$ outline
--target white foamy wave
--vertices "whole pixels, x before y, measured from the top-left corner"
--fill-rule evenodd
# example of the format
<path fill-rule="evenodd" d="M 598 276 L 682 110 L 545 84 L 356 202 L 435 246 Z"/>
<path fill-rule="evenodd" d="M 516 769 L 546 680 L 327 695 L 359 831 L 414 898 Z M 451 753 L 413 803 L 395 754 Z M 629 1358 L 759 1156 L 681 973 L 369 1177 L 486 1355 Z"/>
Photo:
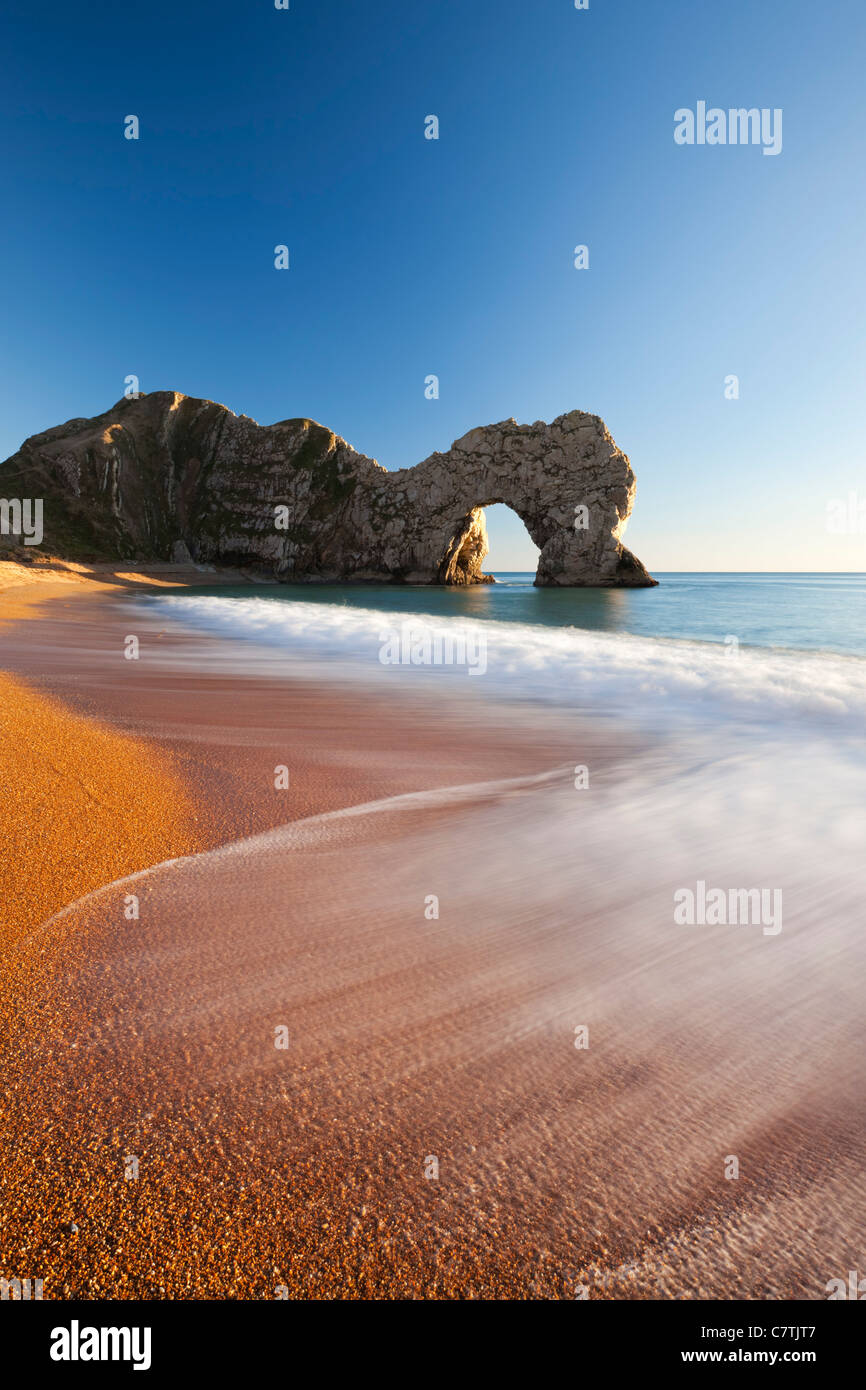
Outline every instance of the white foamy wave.
<path fill-rule="evenodd" d="M 764 725 L 794 719 L 840 732 L 861 733 L 866 729 L 866 660 L 829 653 L 752 648 L 731 652 L 723 645 L 494 621 L 435 617 L 351 606 L 255 597 L 160 596 L 152 601 L 162 614 L 201 631 L 254 644 L 285 656 L 296 670 L 299 657 L 340 667 L 341 678 L 348 674 L 398 686 L 401 680 L 461 683 L 487 695 L 525 699 L 544 699 L 564 706 L 665 723 L 669 714 L 703 716 Z M 384 665 L 379 657 L 389 633 L 400 633 L 406 623 L 445 646 L 465 641 L 472 652 L 484 651 L 486 668 L 468 679 L 468 665 Z"/>

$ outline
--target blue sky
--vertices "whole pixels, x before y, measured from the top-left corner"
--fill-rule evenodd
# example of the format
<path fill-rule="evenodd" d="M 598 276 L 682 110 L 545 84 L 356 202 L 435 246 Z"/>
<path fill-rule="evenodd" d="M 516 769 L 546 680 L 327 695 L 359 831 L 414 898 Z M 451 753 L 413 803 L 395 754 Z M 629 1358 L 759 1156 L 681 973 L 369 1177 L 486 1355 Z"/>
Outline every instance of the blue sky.
<path fill-rule="evenodd" d="M 600 414 L 634 465 L 639 487 L 627 542 L 651 569 L 866 569 L 866 535 L 828 533 L 826 503 L 856 490 L 866 502 L 866 282 L 863 247 L 866 171 L 865 16 L 862 4 L 767 0 L 695 5 L 693 0 L 595 0 L 582 12 L 570 0 L 294 1 L 282 12 L 269 0 L 183 4 L 39 4 L 6 0 L 2 29 L 3 296 L 1 458 L 32 432 L 109 407 L 133 372 L 144 390 L 173 389 L 218 400 L 265 423 L 301 414 L 317 418 L 389 468 L 413 464 L 476 425 L 509 417 L 529 422 L 578 407 Z M 676 146 L 673 112 L 697 104 L 783 108 L 783 152 L 770 158 L 757 147 Z M 492 568 L 529 568 L 532 552 L 520 522 L 492 514 Z M 291 270 L 274 270 L 274 245 L 290 246 Z M 574 270 L 573 247 L 589 245 L 590 269 Z M 123 139 L 126 115 L 140 117 L 140 140 Z M 439 116 L 440 140 L 424 140 L 426 115 Z M 724 399 L 725 376 L 739 376 L 739 400 Z M 425 399 L 425 377 L 439 376 L 440 399 Z"/>

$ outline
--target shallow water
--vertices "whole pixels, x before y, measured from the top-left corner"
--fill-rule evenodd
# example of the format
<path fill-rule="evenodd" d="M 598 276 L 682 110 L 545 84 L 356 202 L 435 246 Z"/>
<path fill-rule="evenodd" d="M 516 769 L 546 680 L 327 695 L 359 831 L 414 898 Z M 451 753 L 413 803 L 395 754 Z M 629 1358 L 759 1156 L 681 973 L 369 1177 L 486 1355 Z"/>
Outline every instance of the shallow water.
<path fill-rule="evenodd" d="M 166 1049 L 184 1046 L 202 1011 L 217 1022 L 197 1053 L 211 1096 L 268 1095 L 260 1041 L 275 1017 L 290 1017 L 304 1066 L 291 1101 L 304 1126 L 303 1161 L 346 1172 L 347 1210 L 335 1214 L 355 1229 L 354 1156 L 369 1133 L 388 1173 L 367 1190 L 365 1205 L 417 1241 L 384 1275 L 391 1292 L 415 1278 L 416 1251 L 445 1240 L 478 1262 L 482 1289 L 507 1249 L 527 1290 L 570 1296 L 582 1284 L 596 1297 L 826 1297 L 827 1282 L 857 1266 L 866 1207 L 862 882 L 866 850 L 866 680 L 859 577 L 682 576 L 654 591 L 535 591 L 526 581 L 473 591 L 272 589 L 166 595 L 142 600 L 152 615 L 214 636 L 225 669 L 325 678 L 358 691 L 420 691 L 419 719 L 434 722 L 442 702 L 459 693 L 485 721 L 511 705 L 560 740 L 556 763 L 533 778 L 417 794 L 287 825 L 184 864 L 147 873 L 148 922 L 141 949 L 163 942 L 163 968 L 182 967 L 181 1007 Z M 459 1198 L 430 1217 L 415 1189 L 419 1162 L 437 1153 Z M 677 902 L 715 890 L 727 908 L 755 889 L 759 911 L 678 921 Z M 414 662 L 426 639 L 458 654 L 460 637 L 483 664 Z M 383 645 L 406 625 L 421 644 L 396 664 L 382 661 Z M 239 923 L 247 956 L 241 993 L 227 981 L 239 956 Z M 602 725 L 616 756 L 596 762 L 591 735 Z M 576 1027 L 589 1027 L 589 1049 L 575 1049 Z M 128 992 L 135 1000 L 139 967 L 132 956 Z M 124 989 L 123 968 L 112 965 L 111 990 Z"/>
<path fill-rule="evenodd" d="M 780 723 L 797 727 L 799 737 L 814 731 L 862 738 L 866 731 L 866 658 L 851 651 L 775 646 L 749 646 L 731 633 L 722 642 L 691 639 L 685 635 L 648 636 L 555 623 L 484 619 L 457 612 L 428 614 L 422 604 L 460 605 L 464 598 L 416 590 L 342 590 L 343 601 L 330 602 L 323 590 L 249 590 L 236 593 L 167 595 L 141 600 L 153 612 L 202 632 L 235 639 L 237 661 L 250 665 L 261 661 L 286 674 L 310 673 L 342 681 L 361 680 L 396 693 L 408 683 L 428 685 L 431 699 L 460 687 L 478 699 L 527 699 L 636 724 L 641 728 L 677 730 L 696 721 L 715 729 L 719 724 L 748 725 L 758 738 L 775 736 Z M 576 602 L 575 592 L 530 591 L 532 598 L 515 589 L 514 612 L 539 598 L 544 607 Z M 499 611 L 506 614 L 511 598 L 499 601 Z M 643 597 L 660 595 L 661 590 L 642 591 Z"/>
<path fill-rule="evenodd" d="M 80 980 L 89 1007 L 75 1040 L 78 1061 L 111 1075 L 123 1101 L 112 1123 L 135 1128 L 135 1150 L 157 1155 L 195 1209 L 209 1210 L 215 1183 L 244 1194 L 231 1219 L 241 1239 L 237 1275 L 259 1296 L 262 1271 L 321 1290 L 332 1278 L 392 1295 L 440 1292 L 454 1261 L 466 1290 L 573 1298 L 582 1286 L 593 1297 L 825 1298 L 827 1281 L 855 1267 L 865 1211 L 861 990 L 866 944 L 857 919 L 863 830 L 839 811 L 863 782 L 814 746 L 788 767 L 749 740 L 715 751 L 702 739 L 672 738 L 590 774 L 589 787 L 575 788 L 570 771 L 392 798 L 293 823 L 104 889 L 51 925 L 54 942 L 69 943 L 49 968 Z M 776 923 L 677 924 L 673 894 L 699 878 L 719 887 L 765 885 L 783 894 Z M 141 894 L 142 919 L 117 932 L 118 908 L 127 890 Z M 187 1260 L 193 1277 L 205 1280 L 209 1257 L 195 1236 Z M 270 1189 L 278 1191 L 283 1224 L 261 1220 Z M 274 1053 L 274 1024 L 290 1030 L 290 1050 Z M 442 1167 L 434 1189 L 421 1178 L 431 1154 Z M 142 1005 L 142 979 L 150 981 L 155 999 Z M 396 1233 L 384 1253 L 379 1230 Z"/>
<path fill-rule="evenodd" d="M 573 627 L 590 631 L 724 643 L 729 634 L 737 637 L 741 645 L 829 651 L 866 656 L 866 574 L 777 574 L 659 573 L 657 589 L 535 588 L 532 573 L 499 573 L 496 584 L 458 588 L 387 585 L 263 585 L 254 592 L 264 601 L 283 604 L 297 602 L 376 610 L 393 614 L 422 613 L 441 618 L 492 620 L 546 627 Z M 222 587 L 211 592 L 221 597 L 250 598 L 250 586 L 234 588 Z M 197 597 L 207 595 L 208 590 L 196 590 Z"/>

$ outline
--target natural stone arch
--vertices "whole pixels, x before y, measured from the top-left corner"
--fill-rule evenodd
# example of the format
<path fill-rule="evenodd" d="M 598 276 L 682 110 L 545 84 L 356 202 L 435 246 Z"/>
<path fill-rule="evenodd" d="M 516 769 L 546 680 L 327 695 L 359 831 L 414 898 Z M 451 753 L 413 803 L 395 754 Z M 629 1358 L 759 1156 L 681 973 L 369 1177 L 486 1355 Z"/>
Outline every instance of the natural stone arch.
<path fill-rule="evenodd" d="M 482 573 L 483 564 L 489 553 L 489 541 L 486 522 L 486 508 L 504 504 L 513 515 L 523 522 L 527 534 L 531 536 L 529 527 L 517 508 L 508 503 L 503 497 L 492 496 L 483 499 L 462 518 L 452 535 L 443 542 L 443 558 L 440 564 L 437 579 L 439 584 L 456 585 L 495 582 L 495 575 Z"/>
<path fill-rule="evenodd" d="M 575 410 L 547 424 L 519 425 L 513 420 L 469 431 L 446 453 L 435 453 L 415 467 L 389 472 L 310 419 L 291 419 L 265 427 L 216 403 L 160 391 L 121 401 L 98 418 L 76 419 L 30 439 L 0 469 L 0 493 L 45 498 L 45 547 L 74 558 L 168 559 L 177 557 L 257 568 L 288 582 L 383 581 L 432 584 L 484 582 L 481 567 L 488 550 L 482 507 L 501 501 L 519 515 L 540 552 L 536 583 L 544 585 L 646 585 L 655 583 L 621 541 L 634 498 L 635 482 L 631 466 L 598 417 Z M 575 508 L 587 508 L 588 528 L 575 530 Z"/>
<path fill-rule="evenodd" d="M 648 585 L 654 583 L 640 562 L 621 543 L 634 498 L 635 480 L 628 458 L 618 449 L 599 417 L 575 411 L 552 422 L 523 426 L 512 420 L 468 432 L 445 454 L 435 453 L 418 466 L 377 479 L 390 501 L 396 500 L 405 551 L 400 562 L 401 576 L 410 582 L 469 583 L 489 581 L 481 572 L 488 547 L 483 507 L 503 502 L 520 518 L 540 552 L 536 576 L 538 585 Z M 587 529 L 575 528 L 576 508 L 586 508 Z"/>

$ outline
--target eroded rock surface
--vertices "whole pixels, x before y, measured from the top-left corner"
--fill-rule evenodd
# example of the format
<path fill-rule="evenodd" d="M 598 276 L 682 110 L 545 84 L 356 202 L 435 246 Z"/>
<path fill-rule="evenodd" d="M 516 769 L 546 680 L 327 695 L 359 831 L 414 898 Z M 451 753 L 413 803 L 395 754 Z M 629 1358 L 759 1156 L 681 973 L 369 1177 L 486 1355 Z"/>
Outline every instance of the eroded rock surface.
<path fill-rule="evenodd" d="M 389 472 L 311 419 L 293 419 L 264 427 L 215 403 L 164 391 L 121 400 L 101 417 L 74 420 L 30 438 L 0 469 L 0 496 L 44 498 L 44 549 L 73 559 L 168 559 L 189 554 L 195 561 L 260 568 L 283 581 L 389 581 L 442 584 L 487 582 L 481 568 L 488 549 L 483 506 L 503 501 L 521 517 L 540 552 L 536 583 L 544 585 L 649 585 L 655 582 L 620 540 L 636 493 L 633 471 L 599 417 L 574 410 L 547 424 L 519 425 L 513 420 L 471 430 L 446 453 L 435 453 L 414 467 Z"/>

